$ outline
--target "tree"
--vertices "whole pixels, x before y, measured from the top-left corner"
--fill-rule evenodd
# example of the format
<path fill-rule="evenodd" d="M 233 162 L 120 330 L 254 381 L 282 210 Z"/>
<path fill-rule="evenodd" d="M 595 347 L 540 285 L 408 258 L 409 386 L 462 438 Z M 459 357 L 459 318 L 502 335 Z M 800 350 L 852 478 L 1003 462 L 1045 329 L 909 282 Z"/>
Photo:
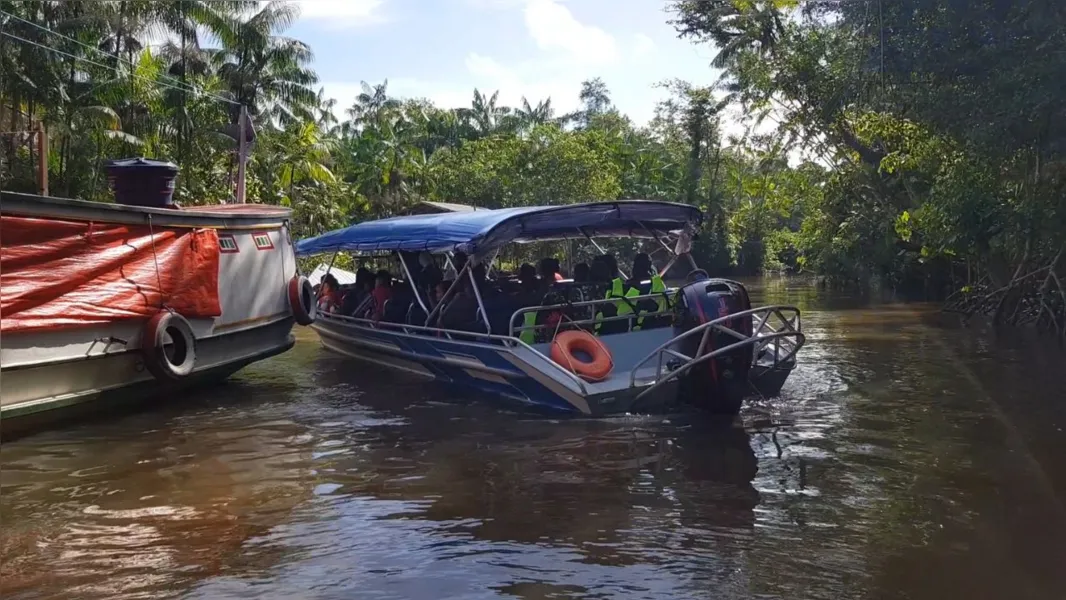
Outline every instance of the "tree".
<path fill-rule="evenodd" d="M 773 111 L 781 122 L 782 141 L 812 149 L 834 172 L 824 181 L 821 199 L 808 207 L 799 239 L 809 264 L 844 282 L 877 277 L 897 285 L 944 291 L 959 290 L 956 306 L 967 312 L 987 312 L 1003 322 L 1035 322 L 1062 333 L 1066 330 L 1062 256 L 1066 241 L 1066 207 L 1063 203 L 1063 150 L 1066 146 L 1062 79 L 1051 74 L 1066 70 L 1066 55 L 1056 53 L 1041 61 L 1025 60 L 1059 43 L 1066 16 L 1059 4 L 1048 1 L 945 3 L 921 0 L 878 3 L 876 11 L 862 3 L 828 0 L 744 2 L 678 0 L 672 3 L 677 29 L 685 37 L 718 43 L 725 82 L 748 111 L 759 115 Z"/>
<path fill-rule="evenodd" d="M 313 59 L 313 53 L 308 45 L 301 41 L 277 35 L 294 23 L 299 14 L 299 6 L 280 0 L 272 0 L 237 26 L 235 37 L 226 34 L 221 40 L 222 48 L 213 52 L 213 62 L 218 74 L 226 83 L 234 100 L 240 105 L 247 106 L 252 113 L 283 124 L 313 118 L 312 109 L 316 104 L 317 96 L 312 87 L 317 81 L 316 73 L 307 66 Z M 238 113 L 233 111 L 234 123 Z"/>

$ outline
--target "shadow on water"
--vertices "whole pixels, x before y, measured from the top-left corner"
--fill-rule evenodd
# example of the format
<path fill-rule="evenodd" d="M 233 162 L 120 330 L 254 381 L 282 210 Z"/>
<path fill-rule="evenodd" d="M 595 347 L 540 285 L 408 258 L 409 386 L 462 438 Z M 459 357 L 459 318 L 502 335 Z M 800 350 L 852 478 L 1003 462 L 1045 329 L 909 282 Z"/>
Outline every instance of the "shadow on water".
<path fill-rule="evenodd" d="M 938 323 L 932 306 L 874 303 L 863 297 L 829 295 L 801 282 L 771 279 L 753 286 L 753 301 L 799 304 L 809 339 L 801 365 L 779 398 L 754 400 L 737 422 L 717 423 L 695 416 L 554 420 L 492 409 L 487 402 L 468 403 L 427 383 L 381 372 L 323 351 L 305 330 L 293 352 L 247 369 L 232 381 L 173 407 L 21 439 L 0 449 L 1 586 L 3 598 L 565 598 L 967 598 L 1040 599 L 1060 597 L 1066 588 L 1066 516 L 1060 494 L 1064 471 L 1061 403 L 1048 401 L 1063 388 L 1030 372 L 1057 359 L 1031 344 L 997 339 Z"/>

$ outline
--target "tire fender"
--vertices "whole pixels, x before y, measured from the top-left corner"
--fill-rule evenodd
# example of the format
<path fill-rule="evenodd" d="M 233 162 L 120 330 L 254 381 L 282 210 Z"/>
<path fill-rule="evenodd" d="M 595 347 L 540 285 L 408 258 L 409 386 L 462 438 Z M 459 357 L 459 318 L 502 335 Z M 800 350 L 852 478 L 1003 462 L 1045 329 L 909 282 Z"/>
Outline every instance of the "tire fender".
<path fill-rule="evenodd" d="M 296 323 L 303 326 L 311 325 L 315 321 L 317 309 L 315 295 L 313 287 L 307 278 L 301 275 L 296 275 L 289 281 L 287 292 L 290 308 Z"/>
<path fill-rule="evenodd" d="M 143 330 L 140 348 L 146 368 L 159 381 L 175 381 L 190 375 L 195 367 L 196 357 L 196 340 L 190 323 L 181 315 L 164 309 L 152 317 Z"/>

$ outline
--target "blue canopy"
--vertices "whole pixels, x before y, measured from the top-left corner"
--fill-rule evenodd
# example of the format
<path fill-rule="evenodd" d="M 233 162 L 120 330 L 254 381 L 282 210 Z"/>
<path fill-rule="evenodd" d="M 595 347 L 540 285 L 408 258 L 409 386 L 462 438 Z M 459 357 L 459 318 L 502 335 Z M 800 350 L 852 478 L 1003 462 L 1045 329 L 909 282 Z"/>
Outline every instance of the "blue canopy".
<path fill-rule="evenodd" d="M 391 251 L 395 250 L 442 252 L 456 250 L 479 255 L 491 252 L 508 243 L 583 238 L 586 234 L 593 237 L 627 237 L 650 238 L 649 230 L 659 235 L 697 226 L 702 222 L 702 213 L 697 207 L 677 203 L 637 200 L 616 201 L 539 207 L 527 207 L 399 217 L 365 222 L 300 241 L 296 245 L 296 253 L 301 256 L 342 250 L 364 252 Z"/>

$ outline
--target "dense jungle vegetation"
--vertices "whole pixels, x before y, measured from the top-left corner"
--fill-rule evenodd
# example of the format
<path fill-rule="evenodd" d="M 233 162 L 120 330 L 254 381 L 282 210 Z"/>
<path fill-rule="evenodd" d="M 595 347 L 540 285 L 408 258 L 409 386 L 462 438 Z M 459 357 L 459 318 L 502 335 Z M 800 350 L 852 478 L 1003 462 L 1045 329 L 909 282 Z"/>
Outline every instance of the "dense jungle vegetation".
<path fill-rule="evenodd" d="M 646 125 L 637 125 L 614 108 L 606 85 L 594 76 L 582 85 L 579 111 L 560 115 L 547 97 L 504 107 L 493 90 L 472 90 L 470 106 L 442 108 L 422 99 L 392 97 L 386 82 L 367 84 L 352 106 L 341 111 L 317 89 L 310 46 L 284 35 L 299 9 L 282 1 L 130 0 L 118 2 L 0 1 L 0 188 L 34 192 L 37 150 L 26 131 L 42 122 L 51 140 L 48 164 L 52 194 L 107 201 L 104 160 L 133 155 L 170 159 L 181 167 L 176 196 L 183 205 L 224 202 L 233 196 L 235 143 L 225 134 L 245 104 L 260 128 L 247 179 L 249 200 L 293 207 L 298 234 L 308 235 L 360 220 L 398 214 L 422 199 L 495 207 L 619 198 L 665 199 L 699 205 L 708 218 L 698 249 L 700 263 L 721 274 L 767 271 L 813 272 L 832 285 L 882 284 L 946 298 L 950 308 L 1066 333 L 1066 161 L 1066 4 L 1056 0 L 669 0 L 663 12 L 683 37 L 714 47 L 721 78 L 711 83 L 663 82 L 672 93 Z M 731 105 L 777 124 L 772 134 L 728 138 L 721 133 L 722 110 Z"/>

